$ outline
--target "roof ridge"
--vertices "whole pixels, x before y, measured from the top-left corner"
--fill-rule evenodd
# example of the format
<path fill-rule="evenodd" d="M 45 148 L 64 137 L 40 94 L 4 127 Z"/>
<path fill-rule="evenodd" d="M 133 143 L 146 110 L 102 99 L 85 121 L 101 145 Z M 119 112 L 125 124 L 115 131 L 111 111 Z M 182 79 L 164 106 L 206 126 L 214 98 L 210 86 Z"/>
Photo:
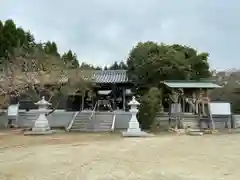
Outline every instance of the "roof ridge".
<path fill-rule="evenodd" d="M 123 69 L 120 69 L 116 70 L 93 70 L 96 72 L 127 72 L 127 70 Z"/>
<path fill-rule="evenodd" d="M 171 82 L 175 83 L 173 82 L 180 83 L 194 83 L 192 82 L 197 83 L 204 83 L 209 82 L 213 83 L 216 81 L 209 79 L 201 79 L 199 80 L 165 80 L 161 81 L 164 83 L 165 82 Z"/>

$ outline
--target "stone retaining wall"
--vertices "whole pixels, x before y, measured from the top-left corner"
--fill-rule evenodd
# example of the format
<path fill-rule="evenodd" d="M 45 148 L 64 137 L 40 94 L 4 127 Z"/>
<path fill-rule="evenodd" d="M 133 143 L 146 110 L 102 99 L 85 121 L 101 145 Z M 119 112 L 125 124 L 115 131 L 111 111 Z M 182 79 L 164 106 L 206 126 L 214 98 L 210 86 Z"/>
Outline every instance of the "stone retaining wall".
<path fill-rule="evenodd" d="M 62 110 L 57 110 L 48 116 L 49 123 L 51 127 L 55 128 L 66 127 L 68 126 L 73 117 L 76 112 L 69 112 Z M 20 110 L 18 120 L 18 124 L 22 127 L 32 127 L 33 123 L 34 123 L 38 116 L 38 111 L 36 110 L 31 110 L 27 112 L 23 110 Z M 115 121 L 115 129 L 126 129 L 128 128 L 128 124 L 131 118 L 131 113 L 129 112 L 119 111 L 115 111 L 116 116 Z M 190 126 L 191 127 L 197 127 L 198 123 L 198 117 L 195 115 L 189 113 L 189 114 L 185 113 L 181 121 L 184 127 Z M 168 113 L 163 113 L 165 114 L 157 114 L 155 123 L 159 125 L 161 129 L 166 130 L 168 129 L 169 125 L 169 118 Z M 94 116 L 94 118 L 99 119 L 113 118 L 113 112 L 96 112 Z M 216 129 L 226 128 L 225 127 L 225 123 L 227 119 L 226 117 L 213 117 L 216 122 Z M 231 119 L 232 125 L 235 128 L 240 128 L 240 115 L 232 115 Z M 0 117 L 0 128 L 3 128 L 7 126 L 7 116 L 8 115 L 4 114 Z"/>
<path fill-rule="evenodd" d="M 233 114 L 232 119 L 233 128 L 240 128 L 240 115 L 234 115 Z"/>

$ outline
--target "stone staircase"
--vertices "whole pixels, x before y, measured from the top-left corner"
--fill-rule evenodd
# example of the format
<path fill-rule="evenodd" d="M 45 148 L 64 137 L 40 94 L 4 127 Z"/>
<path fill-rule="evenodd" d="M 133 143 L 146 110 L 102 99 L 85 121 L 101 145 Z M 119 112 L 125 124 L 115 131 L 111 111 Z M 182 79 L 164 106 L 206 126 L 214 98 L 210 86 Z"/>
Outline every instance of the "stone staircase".
<path fill-rule="evenodd" d="M 199 119 L 198 115 L 195 115 L 191 113 L 184 113 L 184 114 L 181 119 L 181 122 L 184 129 L 189 128 L 187 127 L 191 127 L 193 129 L 198 129 L 200 128 Z"/>
<path fill-rule="evenodd" d="M 91 111 L 87 112 L 87 111 L 85 112 L 78 112 L 78 113 L 74 118 L 72 124 L 70 124 L 68 130 L 73 132 L 108 132 L 112 130 L 113 120 L 114 122 L 114 116 L 106 116 L 99 114 L 94 114 L 96 113 Z"/>
<path fill-rule="evenodd" d="M 92 113 L 91 111 L 87 112 L 78 112 L 75 117 L 73 117 L 72 123 L 69 128 L 69 131 L 86 131 L 84 130 L 89 129 L 92 121 L 91 119 Z"/>

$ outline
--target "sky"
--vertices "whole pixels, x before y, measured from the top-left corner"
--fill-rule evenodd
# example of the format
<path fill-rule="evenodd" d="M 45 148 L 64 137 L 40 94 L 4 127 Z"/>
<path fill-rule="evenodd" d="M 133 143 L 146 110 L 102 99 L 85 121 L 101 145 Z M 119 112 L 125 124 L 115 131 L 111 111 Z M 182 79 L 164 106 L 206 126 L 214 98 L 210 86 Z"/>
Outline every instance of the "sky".
<path fill-rule="evenodd" d="M 30 30 L 34 35 L 37 41 L 56 41 L 60 52 L 64 52 L 70 49 L 77 54 L 79 60 L 101 66 L 111 64 L 115 61 L 126 60 L 130 51 L 138 42 L 149 41 L 154 41 L 160 43 L 172 44 L 175 43 L 190 46 L 201 52 L 206 52 L 210 53 L 209 61 L 211 68 L 218 69 L 230 69 L 240 67 L 239 53 L 240 31 L 240 0 L 132 0 L 54 0 L 0 0 L 0 20 L 13 19 L 17 25 L 22 27 L 26 30 Z"/>

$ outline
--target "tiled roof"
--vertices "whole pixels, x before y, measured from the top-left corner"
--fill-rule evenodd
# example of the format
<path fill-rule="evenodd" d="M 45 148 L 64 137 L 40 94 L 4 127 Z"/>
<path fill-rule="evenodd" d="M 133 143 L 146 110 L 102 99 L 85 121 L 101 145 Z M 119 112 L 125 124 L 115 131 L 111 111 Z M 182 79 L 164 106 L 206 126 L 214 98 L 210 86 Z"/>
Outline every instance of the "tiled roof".
<path fill-rule="evenodd" d="M 210 89 L 215 88 L 219 88 L 222 87 L 212 82 L 208 81 L 164 81 L 163 83 L 169 87 L 174 88 L 208 88 Z"/>
<path fill-rule="evenodd" d="M 56 71 L 52 71 L 49 73 L 40 73 L 35 72 L 23 73 L 17 74 L 15 80 L 17 80 L 22 83 L 31 82 L 38 84 L 41 80 L 43 84 L 44 83 L 49 84 L 53 84 L 61 82 L 67 82 L 69 78 L 75 78 L 76 80 L 80 78 L 81 77 L 86 80 L 91 81 L 95 83 L 124 83 L 128 82 L 127 75 L 127 71 L 125 70 L 88 70 L 82 71 L 78 69 L 72 69 L 63 73 Z M 5 76 L 0 74 L 0 82 L 6 82 L 6 78 Z"/>
<path fill-rule="evenodd" d="M 93 81 L 96 83 L 124 83 L 128 82 L 127 73 L 127 71 L 125 70 L 98 70 L 93 72 Z"/>

